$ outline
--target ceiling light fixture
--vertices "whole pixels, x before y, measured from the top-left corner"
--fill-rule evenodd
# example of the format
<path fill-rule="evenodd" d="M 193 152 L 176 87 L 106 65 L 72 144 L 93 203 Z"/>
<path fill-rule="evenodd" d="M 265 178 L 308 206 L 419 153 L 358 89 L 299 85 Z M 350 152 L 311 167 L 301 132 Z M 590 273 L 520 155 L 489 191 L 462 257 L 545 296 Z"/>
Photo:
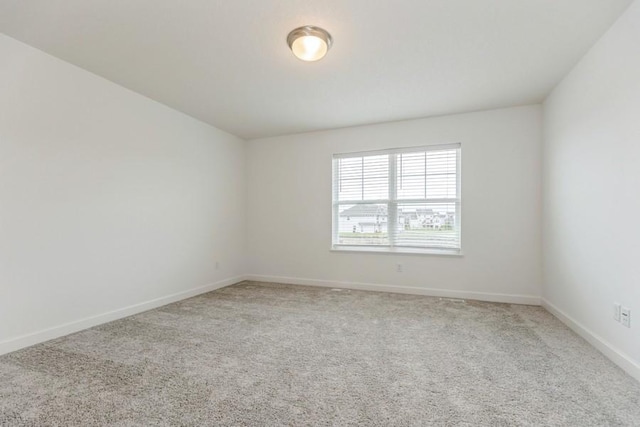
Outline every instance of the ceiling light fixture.
<path fill-rule="evenodd" d="M 332 44 L 332 37 L 327 31 L 321 28 L 313 26 L 302 26 L 291 31 L 287 37 L 287 42 L 294 55 L 298 58 L 304 61 L 316 61 L 324 57 Z"/>

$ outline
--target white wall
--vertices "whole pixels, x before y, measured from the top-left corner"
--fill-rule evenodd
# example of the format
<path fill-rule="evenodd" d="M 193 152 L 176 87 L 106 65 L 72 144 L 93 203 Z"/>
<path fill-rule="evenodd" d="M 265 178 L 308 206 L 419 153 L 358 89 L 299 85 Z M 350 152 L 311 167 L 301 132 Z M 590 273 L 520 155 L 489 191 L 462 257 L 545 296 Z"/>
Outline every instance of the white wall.
<path fill-rule="evenodd" d="M 244 180 L 244 141 L 0 34 L 0 353 L 171 300 L 167 299 L 100 317 L 104 313 L 178 293 L 183 296 L 205 285 L 221 283 L 243 273 L 245 193 Z M 220 262 L 219 270 L 214 269 L 216 259 Z"/>
<path fill-rule="evenodd" d="M 552 93 L 544 104 L 544 298 L 568 322 L 640 379 L 640 2 L 636 1 Z M 613 302 L 619 302 L 632 309 L 632 329 L 626 329 L 613 320 Z"/>
<path fill-rule="evenodd" d="M 459 115 L 325 131 L 249 141 L 247 146 L 248 226 L 248 272 L 258 279 L 341 286 L 348 282 L 357 282 L 369 290 L 377 287 L 364 284 L 401 286 L 403 291 L 530 303 L 539 303 L 541 272 L 541 175 L 541 111 L 539 106 L 521 107 Z M 330 252 L 331 238 L 331 154 L 335 153 L 453 142 L 462 142 L 462 223 L 463 257 L 346 253 Z M 403 273 L 396 273 L 395 263 L 403 263 Z"/>

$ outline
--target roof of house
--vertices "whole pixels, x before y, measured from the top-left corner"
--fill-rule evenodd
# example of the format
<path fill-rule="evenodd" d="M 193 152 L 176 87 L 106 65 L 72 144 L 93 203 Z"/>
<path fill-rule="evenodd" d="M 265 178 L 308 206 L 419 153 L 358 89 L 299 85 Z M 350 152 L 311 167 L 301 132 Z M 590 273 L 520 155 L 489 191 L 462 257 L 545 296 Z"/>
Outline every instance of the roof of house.
<path fill-rule="evenodd" d="M 387 205 L 363 204 L 359 204 L 347 209 L 340 213 L 340 217 L 349 217 L 351 216 L 358 217 L 387 216 Z"/>

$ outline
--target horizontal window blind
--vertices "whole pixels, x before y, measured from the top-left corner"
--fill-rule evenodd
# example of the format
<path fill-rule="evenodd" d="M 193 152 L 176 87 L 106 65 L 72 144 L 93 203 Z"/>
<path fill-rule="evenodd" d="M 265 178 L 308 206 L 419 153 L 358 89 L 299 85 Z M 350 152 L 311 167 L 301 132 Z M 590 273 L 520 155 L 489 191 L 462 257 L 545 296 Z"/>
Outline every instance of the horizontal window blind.
<path fill-rule="evenodd" d="M 460 210 L 460 144 L 453 144 L 334 155 L 333 162 L 333 246 L 344 246 L 390 248 L 403 248 L 460 250 L 461 243 Z"/>

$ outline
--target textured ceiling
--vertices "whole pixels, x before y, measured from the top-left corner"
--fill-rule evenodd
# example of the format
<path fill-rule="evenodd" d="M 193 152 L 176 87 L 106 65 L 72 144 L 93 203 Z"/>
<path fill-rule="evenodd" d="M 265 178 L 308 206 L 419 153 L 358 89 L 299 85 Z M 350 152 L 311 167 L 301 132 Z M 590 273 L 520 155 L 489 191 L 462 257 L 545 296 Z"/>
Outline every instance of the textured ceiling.
<path fill-rule="evenodd" d="M 0 0 L 0 31 L 19 40 L 236 135 L 251 138 L 540 102 L 632 1 L 628 0 L 331 0 L 316 1 L 284 0 Z M 291 29 L 306 24 L 321 26 L 331 32 L 335 44 L 327 56 L 319 62 L 306 63 L 294 58 L 284 40 Z"/>

